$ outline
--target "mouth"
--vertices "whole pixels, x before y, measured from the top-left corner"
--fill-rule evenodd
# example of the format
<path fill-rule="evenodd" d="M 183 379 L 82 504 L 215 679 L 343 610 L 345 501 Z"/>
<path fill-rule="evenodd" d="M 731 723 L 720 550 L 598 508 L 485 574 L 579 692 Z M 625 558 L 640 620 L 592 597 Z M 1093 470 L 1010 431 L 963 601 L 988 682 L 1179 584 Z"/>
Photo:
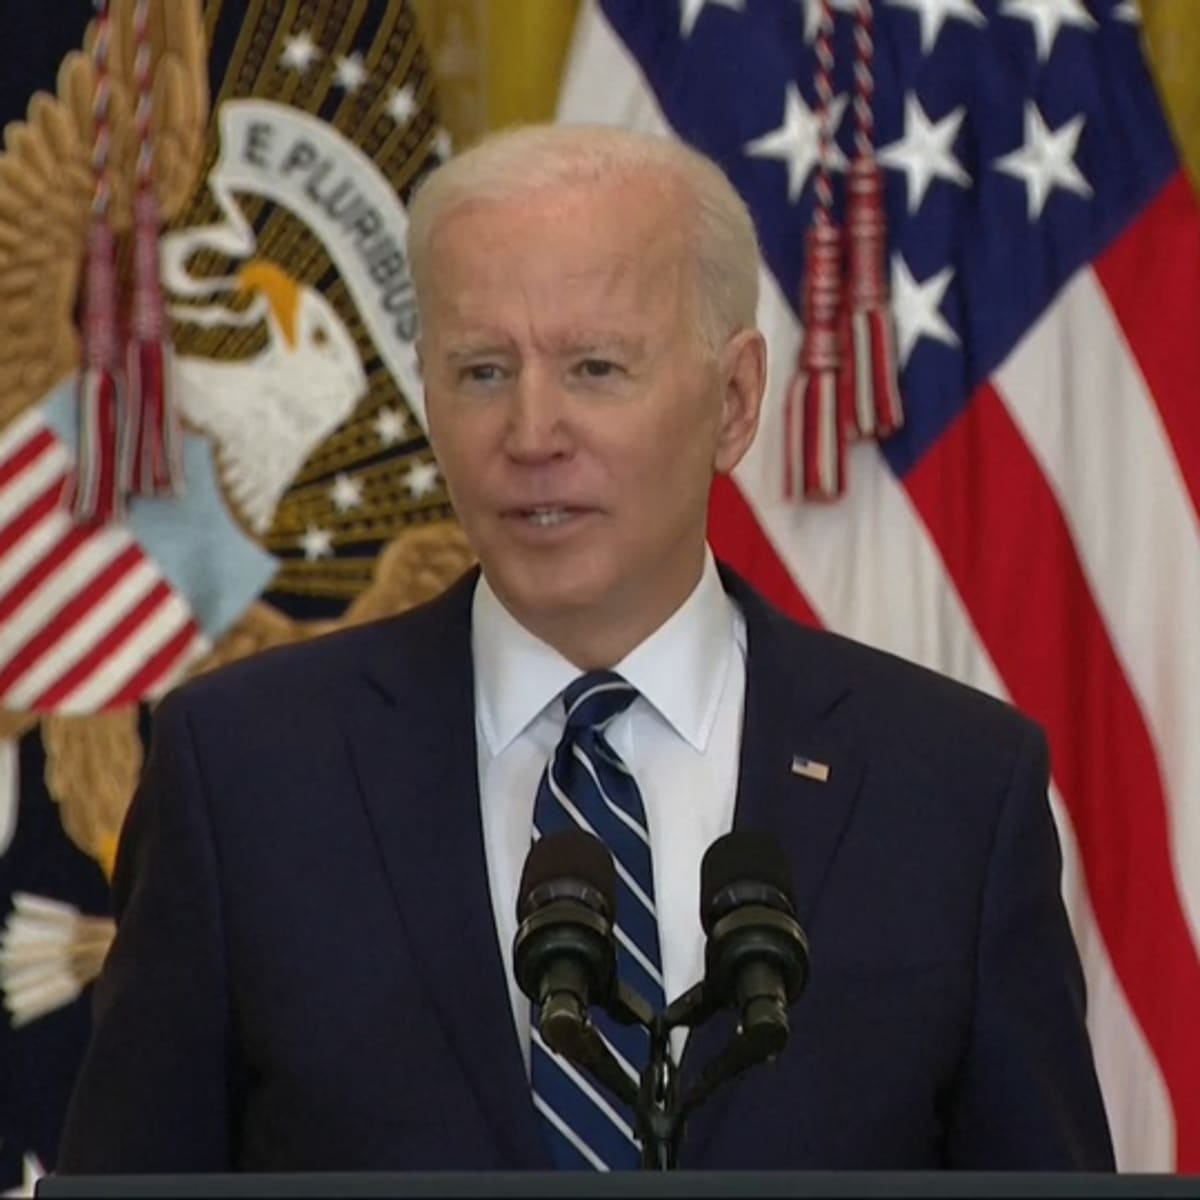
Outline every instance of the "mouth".
<path fill-rule="evenodd" d="M 505 518 L 526 527 L 534 529 L 554 529 L 562 527 L 586 515 L 592 510 L 577 506 L 553 504 L 507 509 L 504 514 Z"/>

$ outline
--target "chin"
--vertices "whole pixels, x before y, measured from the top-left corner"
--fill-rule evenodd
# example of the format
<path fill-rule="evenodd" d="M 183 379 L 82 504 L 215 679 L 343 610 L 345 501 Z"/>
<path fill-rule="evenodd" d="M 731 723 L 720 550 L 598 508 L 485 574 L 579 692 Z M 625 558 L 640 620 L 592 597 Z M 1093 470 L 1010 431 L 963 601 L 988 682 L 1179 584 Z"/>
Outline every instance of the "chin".
<path fill-rule="evenodd" d="M 547 563 L 537 564 L 516 564 L 498 573 L 492 572 L 489 576 L 498 595 L 513 609 L 514 615 L 523 621 L 549 622 L 573 616 L 590 609 L 599 611 L 614 588 L 615 581 L 595 572 L 577 573 L 568 571 L 563 564 Z"/>
<path fill-rule="evenodd" d="M 534 579 L 528 577 L 507 592 L 524 613 L 546 620 L 570 616 L 591 610 L 598 611 L 604 604 L 606 593 L 604 588 L 579 581 L 548 580 L 545 587 L 539 587 Z"/>

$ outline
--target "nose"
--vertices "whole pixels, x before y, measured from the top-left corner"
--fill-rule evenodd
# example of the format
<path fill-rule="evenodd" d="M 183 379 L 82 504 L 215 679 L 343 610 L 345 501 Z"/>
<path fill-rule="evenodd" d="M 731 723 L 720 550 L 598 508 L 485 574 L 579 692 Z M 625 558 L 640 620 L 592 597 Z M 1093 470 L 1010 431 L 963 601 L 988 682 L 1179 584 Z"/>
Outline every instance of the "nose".
<path fill-rule="evenodd" d="M 535 364 L 529 364 L 522 370 L 511 393 L 505 435 L 505 449 L 511 460 L 523 464 L 536 464 L 567 456 L 571 442 L 567 419 L 566 398 L 560 385 L 550 372 Z"/>

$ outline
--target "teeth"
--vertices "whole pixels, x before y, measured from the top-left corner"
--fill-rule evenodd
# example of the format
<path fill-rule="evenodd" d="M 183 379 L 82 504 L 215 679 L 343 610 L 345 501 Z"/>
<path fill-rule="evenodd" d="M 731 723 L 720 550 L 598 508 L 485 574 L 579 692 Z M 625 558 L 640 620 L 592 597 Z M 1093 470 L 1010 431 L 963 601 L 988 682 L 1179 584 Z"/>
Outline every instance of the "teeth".
<path fill-rule="evenodd" d="M 567 520 L 570 514 L 566 508 L 537 508 L 526 511 L 526 519 L 537 526 L 546 527 L 557 525 Z"/>

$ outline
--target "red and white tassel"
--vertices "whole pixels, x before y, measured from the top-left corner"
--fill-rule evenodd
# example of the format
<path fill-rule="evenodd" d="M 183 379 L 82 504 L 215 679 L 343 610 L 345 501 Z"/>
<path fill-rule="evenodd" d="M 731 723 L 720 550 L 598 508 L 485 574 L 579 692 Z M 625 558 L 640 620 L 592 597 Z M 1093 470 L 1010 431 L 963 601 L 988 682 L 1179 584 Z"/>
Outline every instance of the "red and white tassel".
<path fill-rule="evenodd" d="M 93 102 L 94 135 L 92 161 L 94 188 L 85 270 L 82 361 L 77 394 L 79 440 L 76 470 L 67 491 L 72 512 L 82 522 L 102 524 L 122 515 L 125 485 L 121 396 L 118 377 L 117 298 L 115 240 L 109 218 L 110 200 L 108 171 L 110 83 L 108 73 L 110 30 L 106 0 L 98 0 L 95 50 L 96 86 Z"/>
<path fill-rule="evenodd" d="M 150 53 L 148 26 L 149 0 L 137 0 L 134 13 L 134 79 L 137 98 L 135 120 L 138 142 L 133 231 L 133 291 L 129 337 L 126 348 L 126 370 L 129 427 L 127 433 L 130 488 L 141 496 L 178 495 L 183 489 L 182 433 L 171 396 L 172 350 L 167 329 L 160 275 L 158 246 L 161 221 L 152 176 L 152 155 Z"/>
<path fill-rule="evenodd" d="M 873 24 L 871 0 L 858 0 L 855 25 L 855 83 L 856 151 L 848 173 L 847 212 L 847 306 L 843 319 L 844 364 L 840 381 L 842 407 L 858 436 L 884 438 L 903 424 L 889 289 L 886 274 L 887 244 L 881 173 L 873 152 Z"/>
<path fill-rule="evenodd" d="M 803 310 L 804 334 L 797 371 L 787 398 L 791 428 L 800 432 L 799 456 L 803 497 L 814 500 L 833 500 L 845 492 L 846 436 L 838 392 L 840 358 L 837 323 L 841 306 L 842 232 L 829 221 L 818 221 L 806 234 L 805 284 Z M 795 495 L 794 480 L 787 480 L 789 498 Z"/>
<path fill-rule="evenodd" d="M 804 332 L 796 370 L 785 398 L 785 495 L 790 499 L 833 500 L 845 491 L 845 427 L 839 408 L 839 369 L 838 322 L 841 311 L 842 235 L 832 217 L 833 199 L 829 168 L 832 136 L 832 11 L 829 0 L 822 0 L 821 22 L 816 41 L 819 148 L 815 193 L 816 205 L 813 223 L 807 234 L 802 305 Z"/>

